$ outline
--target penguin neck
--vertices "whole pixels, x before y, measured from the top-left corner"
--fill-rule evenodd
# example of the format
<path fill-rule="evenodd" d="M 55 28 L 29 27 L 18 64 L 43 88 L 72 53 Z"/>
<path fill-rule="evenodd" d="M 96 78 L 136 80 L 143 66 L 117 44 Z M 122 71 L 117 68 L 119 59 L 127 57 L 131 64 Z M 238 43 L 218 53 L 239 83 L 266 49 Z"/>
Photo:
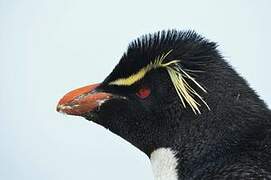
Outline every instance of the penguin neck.
<path fill-rule="evenodd" d="M 161 147 L 154 150 L 150 155 L 150 160 L 154 177 L 154 180 L 178 180 L 181 178 L 191 177 L 196 171 L 200 172 L 206 163 L 210 162 L 214 162 L 214 159 L 220 158 L 221 153 L 227 154 L 223 148 L 218 150 L 214 148 L 209 149 L 208 147 L 203 147 L 195 145 L 187 148 L 185 151 L 182 145 L 178 150 L 177 145 L 173 148 L 168 147 L 170 146 Z M 197 151 L 198 147 L 202 151 Z"/>
<path fill-rule="evenodd" d="M 155 180 L 178 180 L 178 172 L 177 168 L 178 164 L 178 160 L 176 156 L 177 153 L 170 148 L 158 148 L 151 153 L 150 158 L 151 163 L 154 176 Z"/>

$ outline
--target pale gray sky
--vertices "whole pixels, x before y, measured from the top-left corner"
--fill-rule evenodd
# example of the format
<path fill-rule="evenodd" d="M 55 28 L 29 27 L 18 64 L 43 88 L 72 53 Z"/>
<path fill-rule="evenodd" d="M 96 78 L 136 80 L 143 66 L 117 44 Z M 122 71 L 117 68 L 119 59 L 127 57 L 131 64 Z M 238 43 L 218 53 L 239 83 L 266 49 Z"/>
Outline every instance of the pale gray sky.
<path fill-rule="evenodd" d="M 159 30 L 175 28 L 180 30 L 191 29 L 220 44 L 220 49 L 228 61 L 248 80 L 251 85 L 270 106 L 271 102 L 270 68 L 271 64 L 270 46 L 271 38 L 271 1 L 267 0 L 250 1 L 232 0 L 219 1 L 215 0 L 197 1 L 193 0 L 159 1 L 146 1 L 140 0 L 134 1 L 48 0 L 0 0 L 0 107 L 1 111 L 0 118 L 0 179 L 7 180 L 30 180 L 34 179 L 47 180 L 88 180 L 92 179 L 143 180 L 153 180 L 150 163 L 144 154 L 117 136 L 102 128 L 79 117 L 63 116 L 55 111 L 56 104 L 60 97 L 70 90 L 94 82 L 100 82 L 112 69 L 116 64 L 130 41 L 140 35 Z"/>

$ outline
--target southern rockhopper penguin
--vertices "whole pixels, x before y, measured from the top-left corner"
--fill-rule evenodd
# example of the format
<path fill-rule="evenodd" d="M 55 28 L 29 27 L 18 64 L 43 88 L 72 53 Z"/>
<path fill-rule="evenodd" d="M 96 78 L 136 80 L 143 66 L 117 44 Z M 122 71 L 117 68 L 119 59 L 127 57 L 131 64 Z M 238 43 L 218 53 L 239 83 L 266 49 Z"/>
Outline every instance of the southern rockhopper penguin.
<path fill-rule="evenodd" d="M 192 31 L 180 31 L 170 30 L 142 36 L 131 43 L 115 68 L 102 83 L 86 86 L 67 93 L 58 103 L 57 110 L 66 114 L 80 116 L 99 124 L 122 137 L 141 150 L 150 158 L 154 174 L 156 180 L 207 179 L 271 179 L 271 112 L 266 105 L 249 86 L 223 58 L 217 49 L 216 43 L 211 42 Z"/>

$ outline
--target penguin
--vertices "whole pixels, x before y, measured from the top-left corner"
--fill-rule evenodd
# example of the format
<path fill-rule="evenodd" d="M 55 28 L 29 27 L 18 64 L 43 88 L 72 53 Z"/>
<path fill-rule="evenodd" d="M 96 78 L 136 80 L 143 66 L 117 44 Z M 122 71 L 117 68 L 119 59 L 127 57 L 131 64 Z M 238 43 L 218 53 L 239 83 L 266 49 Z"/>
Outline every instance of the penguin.
<path fill-rule="evenodd" d="M 57 105 L 57 111 L 70 115 L 80 116 L 101 126 L 120 136 L 145 153 L 150 159 L 155 180 L 218 179 L 271 179 L 271 112 L 265 103 L 249 85 L 245 79 L 241 77 L 223 57 L 217 49 L 217 44 L 205 38 L 193 31 L 164 30 L 151 34 L 146 34 L 132 41 L 118 63 L 110 74 L 101 83 L 91 84 L 69 92 L 61 98 Z"/>

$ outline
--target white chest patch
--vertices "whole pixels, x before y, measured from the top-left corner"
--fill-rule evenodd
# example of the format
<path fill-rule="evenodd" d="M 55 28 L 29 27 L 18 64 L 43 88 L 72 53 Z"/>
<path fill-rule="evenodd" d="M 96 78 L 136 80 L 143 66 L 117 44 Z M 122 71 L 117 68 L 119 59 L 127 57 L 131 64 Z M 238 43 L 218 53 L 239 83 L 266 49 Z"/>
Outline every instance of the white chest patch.
<path fill-rule="evenodd" d="M 159 148 L 151 153 L 150 159 L 154 175 L 155 179 L 156 180 L 178 180 L 177 168 L 178 162 L 176 156 L 175 158 L 176 153 L 177 152 L 175 152 L 169 148 Z"/>

